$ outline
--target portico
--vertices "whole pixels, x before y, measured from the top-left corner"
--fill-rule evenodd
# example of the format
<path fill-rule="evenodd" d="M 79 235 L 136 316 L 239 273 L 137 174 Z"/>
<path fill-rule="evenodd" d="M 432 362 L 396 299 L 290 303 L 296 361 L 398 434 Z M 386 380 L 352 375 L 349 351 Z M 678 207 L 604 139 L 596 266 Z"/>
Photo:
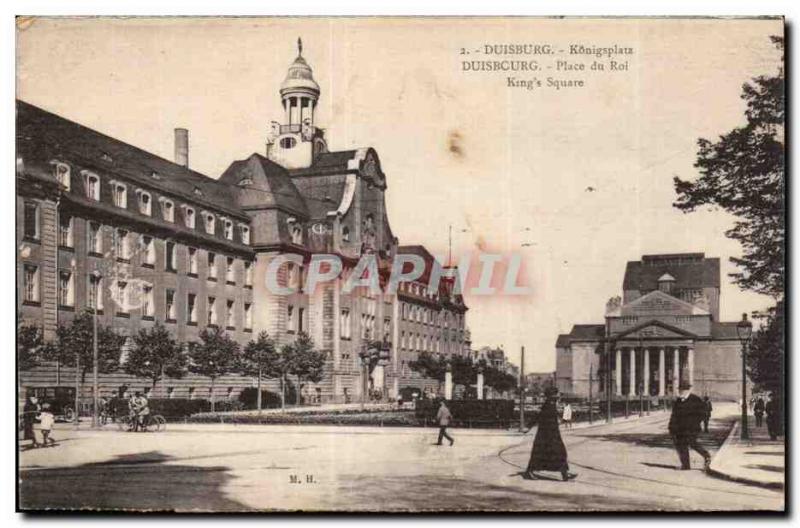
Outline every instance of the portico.
<path fill-rule="evenodd" d="M 661 341 L 650 343 L 637 343 L 618 341 L 614 349 L 613 368 L 614 387 L 616 396 L 663 396 L 676 395 L 681 381 L 689 380 L 690 384 L 694 382 L 694 343 L 690 341 Z"/>

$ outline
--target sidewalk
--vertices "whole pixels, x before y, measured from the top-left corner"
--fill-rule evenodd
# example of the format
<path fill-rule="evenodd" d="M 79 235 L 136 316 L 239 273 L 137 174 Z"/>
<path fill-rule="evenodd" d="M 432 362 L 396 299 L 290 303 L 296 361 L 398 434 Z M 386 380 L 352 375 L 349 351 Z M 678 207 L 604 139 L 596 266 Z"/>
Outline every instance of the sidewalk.
<path fill-rule="evenodd" d="M 785 439 L 781 437 L 775 441 L 769 439 L 766 426 L 756 427 L 754 417 L 749 417 L 748 422 L 750 434 L 750 440 L 740 441 L 740 421 L 733 427 L 724 444 L 713 458 L 710 468 L 710 473 L 717 477 L 765 488 L 783 490 L 785 481 Z"/>

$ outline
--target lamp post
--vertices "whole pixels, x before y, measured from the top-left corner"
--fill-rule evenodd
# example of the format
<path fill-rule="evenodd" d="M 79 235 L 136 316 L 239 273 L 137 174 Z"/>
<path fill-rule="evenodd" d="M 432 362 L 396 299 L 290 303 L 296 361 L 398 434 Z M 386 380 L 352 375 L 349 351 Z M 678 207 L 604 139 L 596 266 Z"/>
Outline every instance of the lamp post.
<path fill-rule="evenodd" d="M 92 428 L 96 428 L 98 424 L 98 395 L 99 387 L 98 376 L 99 372 L 98 365 L 98 308 L 100 291 L 99 287 L 101 275 L 98 270 L 94 270 L 92 274 L 95 279 L 95 284 L 99 285 L 95 299 L 93 309 L 93 401 L 92 424 Z"/>
<path fill-rule="evenodd" d="M 745 440 L 749 439 L 748 425 L 747 421 L 748 416 L 747 405 L 746 374 L 747 349 L 752 333 L 752 324 L 748 319 L 746 313 L 743 313 L 741 321 L 737 325 L 737 334 L 742 346 L 742 386 L 741 409 L 741 420 L 740 439 Z"/>

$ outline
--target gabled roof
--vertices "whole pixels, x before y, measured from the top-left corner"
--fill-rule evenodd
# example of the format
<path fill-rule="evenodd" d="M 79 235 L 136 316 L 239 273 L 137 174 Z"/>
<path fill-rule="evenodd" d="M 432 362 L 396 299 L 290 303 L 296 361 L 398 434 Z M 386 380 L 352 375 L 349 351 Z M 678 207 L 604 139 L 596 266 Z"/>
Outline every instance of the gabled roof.
<path fill-rule="evenodd" d="M 20 100 L 17 100 L 16 140 L 18 156 L 48 162 L 51 158 L 81 165 L 85 168 L 102 173 L 117 174 L 138 181 L 143 185 L 183 197 L 188 201 L 216 208 L 241 218 L 248 218 L 240 212 L 231 187 L 212 178 L 106 135 Z M 158 178 L 152 177 L 154 172 Z"/>
<path fill-rule="evenodd" d="M 700 307 L 668 294 L 659 290 L 653 290 L 642 296 L 637 298 L 626 304 L 607 314 L 608 317 L 619 317 L 623 312 L 623 310 L 634 308 L 642 304 L 649 302 L 654 299 L 661 299 L 661 300 L 685 309 L 691 315 L 709 315 L 708 311 Z"/>
<path fill-rule="evenodd" d="M 246 159 L 234 161 L 220 177 L 219 181 L 230 185 L 238 193 L 238 202 L 243 209 L 267 209 L 272 208 L 281 209 L 289 213 L 305 217 L 309 215 L 305 201 L 284 168 L 259 154 L 255 153 Z"/>
<path fill-rule="evenodd" d="M 644 256 L 642 261 L 631 261 L 627 262 L 623 285 L 623 290 L 631 290 L 648 291 L 658 288 L 658 279 L 667 273 L 675 278 L 675 288 L 680 289 L 693 288 L 720 287 L 720 258 L 706 258 L 701 254 L 688 253 L 686 254 Z"/>
<path fill-rule="evenodd" d="M 663 322 L 655 319 L 653 319 L 624 330 L 618 333 L 613 337 L 616 339 L 621 339 L 630 334 L 635 333 L 644 328 L 651 326 L 657 326 L 682 336 L 694 338 L 699 336 L 686 330 Z"/>
<path fill-rule="evenodd" d="M 357 150 L 345 150 L 347 151 L 326 152 L 318 153 L 310 166 L 304 168 L 290 169 L 289 172 L 292 176 L 307 176 L 322 175 L 338 173 L 344 173 L 352 169 L 349 162 L 356 156 Z"/>

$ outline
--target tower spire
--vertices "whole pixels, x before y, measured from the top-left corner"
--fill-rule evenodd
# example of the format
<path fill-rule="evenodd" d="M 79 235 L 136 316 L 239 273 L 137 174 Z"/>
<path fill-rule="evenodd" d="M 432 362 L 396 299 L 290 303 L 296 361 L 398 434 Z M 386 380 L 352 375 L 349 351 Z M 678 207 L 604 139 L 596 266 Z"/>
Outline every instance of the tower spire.
<path fill-rule="evenodd" d="M 298 52 L 298 56 L 302 56 L 302 51 L 303 47 L 302 46 L 302 41 L 300 37 L 299 36 L 297 40 Z"/>

